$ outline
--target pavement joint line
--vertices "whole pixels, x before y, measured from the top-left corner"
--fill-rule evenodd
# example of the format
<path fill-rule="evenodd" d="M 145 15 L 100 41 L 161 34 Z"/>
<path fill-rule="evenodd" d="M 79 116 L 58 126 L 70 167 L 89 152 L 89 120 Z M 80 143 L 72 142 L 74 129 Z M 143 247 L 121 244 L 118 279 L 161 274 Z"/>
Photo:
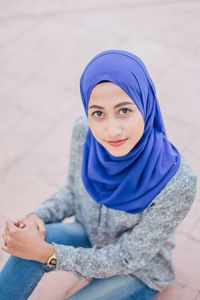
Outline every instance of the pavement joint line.
<path fill-rule="evenodd" d="M 188 127 L 188 126 L 192 129 L 196 131 L 196 134 L 199 134 L 200 125 L 199 128 L 192 123 L 187 122 L 186 120 L 182 119 L 179 117 L 178 116 L 176 117 L 172 115 L 168 112 L 165 112 L 165 117 L 166 115 L 167 119 L 172 121 L 176 123 L 178 122 L 179 123 Z M 162 108 L 160 109 L 164 111 L 164 108 L 160 107 Z M 196 125 L 198 125 L 197 123 Z"/>
<path fill-rule="evenodd" d="M 28 28 L 23 30 L 20 34 L 20 36 L 17 34 L 16 38 L 13 39 L 9 42 L 5 43 L 4 40 L 2 43 L 0 40 L 0 43 L 1 49 L 6 47 L 8 44 L 9 46 L 17 42 L 18 44 L 19 42 L 19 40 L 25 36 L 28 35 L 30 35 L 31 31 L 32 31 L 39 27 L 42 22 L 39 23 L 31 23 L 33 24 L 32 26 Z M 1 16 L 0 18 L 0 23 L 1 21 Z"/>
<path fill-rule="evenodd" d="M 0 170 L 0 171 L 4 176 L 5 177 L 8 172 L 12 169 L 12 166 L 17 164 L 21 162 L 24 158 L 35 150 L 34 146 L 33 148 L 32 146 L 32 142 L 27 148 L 27 149 L 23 151 L 5 167 Z M 34 144 L 37 144 L 37 148 L 44 140 L 44 135 L 46 139 L 58 126 L 60 126 L 66 119 L 63 114 L 63 118 L 55 121 L 56 122 L 51 122 L 52 125 L 50 126 L 44 134 L 34 141 Z M 3 180 L 2 181 L 0 184 L 0 186 L 4 183 Z M 67 127 L 66 130 L 67 132 Z M 69 134 L 71 134 L 70 132 Z"/>
<path fill-rule="evenodd" d="M 0 137 L 2 137 L 9 134 L 15 127 L 16 129 L 16 126 L 20 125 L 21 122 L 26 118 L 28 118 L 27 114 L 28 113 L 24 111 L 22 115 L 13 123 L 11 123 L 13 124 L 9 126 L 11 127 L 9 127 L 2 132 L 0 133 Z"/>
<path fill-rule="evenodd" d="M 8 163 L 6 167 L 2 168 L 1 172 L 2 172 L 5 177 L 8 172 L 9 172 L 13 165 L 15 165 L 21 162 L 28 154 L 32 153 L 32 152 L 36 149 L 32 147 L 32 144 L 28 146 L 27 149 L 23 151 L 15 158 L 9 163 Z M 37 146 L 41 144 L 44 140 L 44 136 L 42 136 L 40 137 L 33 142 L 37 144 Z M 49 128 L 45 134 L 45 139 L 51 132 L 52 134 L 52 128 L 56 128 L 56 126 L 53 126 Z M 1 186 L 1 182 L 0 184 Z"/>
<path fill-rule="evenodd" d="M 195 238 L 191 236 L 190 235 L 190 234 L 185 233 L 180 230 L 177 232 L 177 234 L 182 236 L 198 244 L 199 246 L 200 239 Z"/>
<path fill-rule="evenodd" d="M 40 179 L 42 179 L 43 183 L 44 181 L 45 183 L 55 187 L 55 189 L 59 188 L 60 186 L 60 183 L 59 185 L 58 181 L 54 180 L 51 180 L 46 176 L 40 172 L 34 172 L 35 175 L 39 175 Z M 64 173 L 65 173 L 63 179 L 62 177 L 62 181 L 61 185 L 63 183 L 64 184 L 66 184 L 66 174 L 69 172 L 67 171 L 66 168 L 65 169 L 64 167 L 65 171 Z"/>
<path fill-rule="evenodd" d="M 197 292 L 197 294 L 194 299 L 195 300 L 199 300 L 200 298 L 200 288 Z"/>
<path fill-rule="evenodd" d="M 199 215 L 199 219 L 195 220 L 195 221 L 192 227 L 191 228 L 190 232 L 192 232 L 195 228 L 200 222 L 200 217 Z M 200 238 L 199 236 L 199 240 L 200 242 Z M 198 239 L 197 238 L 197 240 L 198 240 Z"/>
<path fill-rule="evenodd" d="M 197 2 L 200 0 L 176 0 L 178 1 L 170 0 L 172 1 L 163 2 L 155 1 L 143 3 L 134 3 L 136 4 L 131 3 L 131 1 L 126 3 L 122 2 L 118 2 L 114 8 L 113 5 L 105 6 L 99 6 L 101 7 L 94 6 L 85 8 L 77 9 L 73 9 L 65 11 L 61 10 L 53 11 L 52 12 L 29 14 L 27 13 L 23 15 L 14 15 L 2 17 L 0 17 L 0 22 L 7 22 L 19 20 L 45 18 L 49 18 L 70 14 L 74 14 L 87 13 L 91 11 L 101 10 L 110 9 L 116 9 L 114 10 L 121 9 L 126 9 L 130 7 L 137 8 L 155 5 L 162 5 L 181 4 L 186 3 Z"/>
<path fill-rule="evenodd" d="M 187 146 L 186 144 L 183 148 L 183 152 L 190 151 L 190 146 L 193 142 L 195 139 L 195 138 L 199 137 L 196 135 L 198 134 L 194 132 L 191 136 L 187 141 Z M 200 158 L 198 155 L 197 153 L 197 157 L 199 157 Z"/>
<path fill-rule="evenodd" d="M 188 145 L 188 148 L 184 149 L 185 152 L 190 152 L 188 153 L 193 154 L 191 155 L 198 159 L 200 159 L 200 154 L 199 154 L 195 152 L 191 149 L 190 149 Z"/>

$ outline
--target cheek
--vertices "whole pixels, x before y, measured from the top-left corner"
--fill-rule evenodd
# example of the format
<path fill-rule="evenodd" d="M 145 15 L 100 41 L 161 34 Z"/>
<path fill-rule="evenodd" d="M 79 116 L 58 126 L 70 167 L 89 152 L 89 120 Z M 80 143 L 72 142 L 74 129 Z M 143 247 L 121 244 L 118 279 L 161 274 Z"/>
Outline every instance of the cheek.
<path fill-rule="evenodd" d="M 141 114 L 137 114 L 134 119 L 133 118 L 129 127 L 129 133 L 133 140 L 139 140 L 141 137 L 144 131 L 144 123 L 143 118 Z"/>
<path fill-rule="evenodd" d="M 97 139 L 99 141 L 101 139 L 103 130 L 102 131 L 100 126 L 95 126 L 92 121 L 91 123 L 90 121 L 89 126 L 92 133 L 96 140 Z"/>

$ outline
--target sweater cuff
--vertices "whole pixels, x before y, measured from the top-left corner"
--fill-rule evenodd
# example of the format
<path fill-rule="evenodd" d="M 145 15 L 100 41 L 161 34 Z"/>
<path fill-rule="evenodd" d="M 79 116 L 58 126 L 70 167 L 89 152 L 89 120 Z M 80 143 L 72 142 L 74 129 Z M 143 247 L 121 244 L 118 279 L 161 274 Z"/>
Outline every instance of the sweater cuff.
<path fill-rule="evenodd" d="M 50 244 L 53 244 L 55 248 L 57 261 L 55 272 L 56 271 L 62 270 L 74 273 L 74 275 L 80 279 L 86 278 L 89 279 L 89 278 L 83 276 L 75 270 L 75 266 L 74 268 L 72 257 L 74 256 L 74 252 L 75 248 L 72 246 L 65 245 L 59 244 L 53 242 Z"/>
<path fill-rule="evenodd" d="M 32 209 L 29 213 L 29 214 L 34 213 L 35 213 L 43 220 L 45 224 L 48 223 L 49 223 L 49 218 L 48 214 L 46 210 L 41 208 L 34 208 L 36 209 Z"/>

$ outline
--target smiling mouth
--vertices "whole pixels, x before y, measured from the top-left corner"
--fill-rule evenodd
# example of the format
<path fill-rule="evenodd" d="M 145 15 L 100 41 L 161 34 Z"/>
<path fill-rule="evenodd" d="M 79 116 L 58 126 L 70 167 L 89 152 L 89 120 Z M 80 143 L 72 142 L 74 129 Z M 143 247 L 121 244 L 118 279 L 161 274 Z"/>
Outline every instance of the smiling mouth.
<path fill-rule="evenodd" d="M 110 141 L 106 142 L 110 145 L 113 146 L 119 146 L 123 144 L 127 139 L 123 139 L 125 140 Z"/>

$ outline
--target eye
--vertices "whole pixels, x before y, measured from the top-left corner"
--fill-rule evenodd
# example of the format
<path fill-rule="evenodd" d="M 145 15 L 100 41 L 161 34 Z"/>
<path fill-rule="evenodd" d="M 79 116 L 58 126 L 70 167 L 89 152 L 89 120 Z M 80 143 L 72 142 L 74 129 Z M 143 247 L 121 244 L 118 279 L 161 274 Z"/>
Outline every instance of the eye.
<path fill-rule="evenodd" d="M 100 111 L 94 111 L 92 114 L 92 116 L 95 116 L 95 118 L 99 118 L 102 117 L 103 112 L 99 110 Z M 130 111 L 131 113 L 131 110 L 127 108 L 122 108 L 118 111 L 121 112 L 121 111 L 124 112 L 119 114 L 121 115 L 127 115 Z"/>
<path fill-rule="evenodd" d="M 100 111 L 94 111 L 92 114 L 92 116 L 99 117 L 101 116 L 102 112 Z M 95 115 L 96 114 L 98 115 Z"/>
<path fill-rule="evenodd" d="M 129 114 L 127 113 L 132 111 L 131 110 L 127 108 L 123 108 L 119 110 L 119 112 L 121 111 L 126 112 L 122 114 Z"/>

